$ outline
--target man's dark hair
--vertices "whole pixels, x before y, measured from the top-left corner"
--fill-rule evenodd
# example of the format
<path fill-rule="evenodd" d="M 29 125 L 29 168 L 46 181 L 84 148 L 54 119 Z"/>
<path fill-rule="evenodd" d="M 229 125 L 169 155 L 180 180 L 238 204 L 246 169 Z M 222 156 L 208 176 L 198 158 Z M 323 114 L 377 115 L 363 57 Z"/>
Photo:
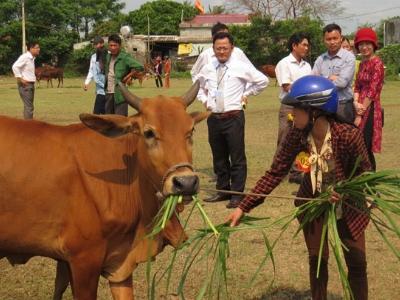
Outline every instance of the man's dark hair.
<path fill-rule="evenodd" d="M 222 23 L 218 22 L 212 27 L 211 32 L 212 32 L 212 36 L 213 36 L 219 32 L 225 30 L 229 30 L 227 26 L 228 25 L 226 25 Z"/>
<path fill-rule="evenodd" d="M 232 44 L 233 46 L 234 42 L 233 38 L 231 34 L 227 32 L 220 32 L 216 33 L 213 37 L 213 45 L 215 44 L 216 40 L 218 40 L 228 38 L 231 45 Z"/>
<path fill-rule="evenodd" d="M 95 36 L 92 41 L 93 44 L 96 45 L 100 43 L 104 44 L 104 39 L 100 36 Z"/>
<path fill-rule="evenodd" d="M 108 51 L 103 48 L 98 48 L 100 49 L 96 49 L 96 62 L 100 63 L 99 64 L 100 70 L 103 75 L 104 73 L 104 68 L 107 52 Z"/>
<path fill-rule="evenodd" d="M 345 41 L 350 44 L 348 45 L 351 45 L 349 38 L 343 36 L 342 39 L 342 43 Z"/>
<path fill-rule="evenodd" d="M 340 26 L 334 23 L 326 25 L 323 29 L 323 34 L 332 32 L 333 31 L 337 31 L 341 34 L 342 31 Z"/>
<path fill-rule="evenodd" d="M 28 41 L 26 44 L 28 50 L 30 50 L 30 49 L 35 47 L 35 46 L 39 45 L 39 42 L 34 40 L 32 41 Z"/>
<path fill-rule="evenodd" d="M 119 44 L 120 46 L 122 42 L 120 36 L 117 34 L 111 34 L 108 38 L 108 44 L 111 41 Z"/>
<path fill-rule="evenodd" d="M 297 32 L 290 36 L 289 40 L 288 41 L 288 45 L 287 45 L 289 50 L 292 51 L 293 51 L 293 45 L 297 45 L 300 44 L 305 38 L 310 44 L 310 41 L 309 36 L 305 33 L 301 32 Z"/>

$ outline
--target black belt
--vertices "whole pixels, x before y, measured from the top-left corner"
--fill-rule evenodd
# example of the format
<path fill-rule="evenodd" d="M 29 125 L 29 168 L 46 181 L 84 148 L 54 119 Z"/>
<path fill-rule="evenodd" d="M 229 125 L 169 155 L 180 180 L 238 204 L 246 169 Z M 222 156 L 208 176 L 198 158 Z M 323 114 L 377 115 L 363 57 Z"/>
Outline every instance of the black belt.
<path fill-rule="evenodd" d="M 212 113 L 212 116 L 218 119 L 227 119 L 238 115 L 243 111 L 241 110 L 234 110 L 230 111 L 222 113 Z"/>

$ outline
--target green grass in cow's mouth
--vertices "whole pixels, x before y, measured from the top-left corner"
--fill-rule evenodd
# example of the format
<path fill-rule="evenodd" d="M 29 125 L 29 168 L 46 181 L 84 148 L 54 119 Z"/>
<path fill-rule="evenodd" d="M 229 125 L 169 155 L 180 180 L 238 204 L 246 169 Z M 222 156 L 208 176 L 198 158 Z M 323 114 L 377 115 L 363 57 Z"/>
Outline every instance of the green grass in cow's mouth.
<path fill-rule="evenodd" d="M 153 227 L 151 232 L 148 237 L 152 237 L 156 235 L 162 231 L 165 227 L 167 222 L 172 216 L 175 212 L 175 211 L 177 204 L 182 203 L 183 197 L 182 195 L 171 195 L 164 199 L 161 207 L 158 212 L 153 221 Z"/>
<path fill-rule="evenodd" d="M 367 172 L 331 186 L 317 198 L 298 207 L 290 214 L 273 222 L 267 222 L 268 218 L 256 218 L 248 216 L 243 216 L 240 227 L 231 227 L 225 223 L 214 225 L 204 210 L 197 196 L 193 196 L 193 206 L 184 224 L 185 228 L 196 207 L 199 212 L 205 226 L 200 229 L 195 230 L 193 235 L 178 249 L 174 251 L 169 264 L 162 272 L 156 272 L 150 283 L 150 268 L 148 271 L 149 299 L 155 299 L 155 286 L 166 276 L 167 295 L 176 255 L 184 256 L 184 263 L 178 280 L 177 295 L 184 297 L 184 287 L 189 274 L 195 266 L 203 264 L 206 269 L 205 276 L 200 279 L 201 286 L 195 299 L 229 297 L 227 281 L 228 275 L 227 261 L 230 255 L 229 242 L 232 232 L 256 230 L 262 235 L 265 247 L 265 255 L 252 277 L 250 284 L 270 258 L 275 273 L 275 263 L 272 250 L 291 222 L 301 217 L 301 222 L 294 236 L 298 234 L 307 223 L 318 217 L 323 217 L 324 223 L 319 254 L 318 269 L 321 261 L 323 243 L 327 242 L 332 248 L 344 294 L 345 299 L 353 299 L 349 283 L 346 275 L 343 251 L 347 251 L 340 238 L 337 226 L 336 204 L 330 203 L 331 191 L 335 190 L 345 199 L 342 203 L 369 215 L 373 224 L 384 241 L 400 261 L 400 252 L 388 238 L 386 232 L 394 233 L 396 237 L 400 239 L 400 229 L 393 217 L 400 216 L 400 179 L 397 175 L 399 171 L 380 171 L 375 173 Z M 156 223 L 157 225 L 156 232 L 162 230 L 162 226 L 172 215 L 177 204 L 182 201 L 180 196 L 171 196 L 165 200 L 163 212 Z M 278 225 L 282 231 L 272 243 L 268 239 L 265 229 Z"/>
<path fill-rule="evenodd" d="M 185 229 L 196 207 L 203 220 L 205 227 L 195 230 L 193 235 L 177 249 L 173 253 L 170 262 L 165 270 L 160 270 L 151 275 L 151 263 L 149 262 L 147 266 L 148 299 L 156 299 L 155 293 L 157 284 L 165 277 L 167 289 L 166 294 L 168 294 L 169 285 L 174 268 L 177 255 L 184 256 L 185 260 L 183 267 L 180 274 L 178 287 L 176 292 L 179 296 L 184 297 L 184 286 L 189 273 L 194 265 L 204 264 L 207 276 L 201 279 L 202 284 L 201 288 L 198 292 L 196 299 L 211 298 L 223 296 L 228 296 L 228 287 L 227 282 L 228 274 L 227 261 L 230 255 L 229 246 L 229 240 L 232 233 L 243 231 L 259 231 L 263 239 L 265 247 L 265 255 L 248 284 L 251 285 L 259 272 L 269 259 L 271 260 L 275 275 L 275 266 L 274 257 L 272 251 L 278 239 L 271 243 L 268 238 L 265 230 L 274 224 L 267 222 L 270 218 L 258 218 L 247 216 L 242 218 L 240 226 L 235 227 L 231 227 L 226 223 L 214 225 L 202 207 L 197 195 L 193 197 L 193 205 L 187 218 L 183 223 Z M 157 224 L 152 234 L 162 231 L 162 226 L 172 215 L 173 209 L 180 200 L 173 196 L 171 196 L 166 199 L 158 219 L 155 223 Z"/>
<path fill-rule="evenodd" d="M 161 232 L 165 227 L 167 222 L 172 216 L 176 211 L 177 205 L 183 202 L 183 195 L 171 195 L 166 197 L 159 211 L 153 221 L 154 225 L 150 234 L 149 233 L 149 237 L 152 237 Z M 199 212 L 203 219 L 216 236 L 218 232 L 213 224 L 202 207 L 198 198 L 197 195 L 192 196 L 193 202 L 194 207 L 198 208 Z"/>

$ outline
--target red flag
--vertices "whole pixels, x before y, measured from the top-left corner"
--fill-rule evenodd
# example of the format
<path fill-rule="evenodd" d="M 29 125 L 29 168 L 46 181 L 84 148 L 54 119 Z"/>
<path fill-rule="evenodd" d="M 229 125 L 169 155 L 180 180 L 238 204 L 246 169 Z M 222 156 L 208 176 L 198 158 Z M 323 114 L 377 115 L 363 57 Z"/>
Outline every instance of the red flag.
<path fill-rule="evenodd" d="M 203 7 L 201 3 L 201 0 L 195 0 L 194 6 L 199 10 L 200 14 L 204 14 L 204 12 L 205 12 Z"/>

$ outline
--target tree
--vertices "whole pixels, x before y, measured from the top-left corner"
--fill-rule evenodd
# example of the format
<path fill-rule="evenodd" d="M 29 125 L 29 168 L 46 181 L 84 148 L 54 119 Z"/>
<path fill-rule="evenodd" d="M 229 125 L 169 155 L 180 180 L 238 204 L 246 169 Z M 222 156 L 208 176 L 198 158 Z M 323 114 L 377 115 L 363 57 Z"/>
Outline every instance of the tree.
<path fill-rule="evenodd" d="M 295 19 L 274 21 L 269 17 L 256 16 L 252 18 L 250 26 L 234 26 L 230 27 L 230 31 L 235 39 L 235 44 L 242 49 L 253 63 L 257 66 L 265 64 L 275 64 L 290 52 L 287 46 L 288 39 L 293 33 L 301 31 L 305 33 L 309 36 L 311 44 L 311 50 L 308 61 L 313 62 L 319 54 L 325 51 L 322 39 L 322 22 L 318 20 L 313 20 L 308 17 L 303 17 Z"/>
<path fill-rule="evenodd" d="M 21 28 L 20 24 L 17 20 L 20 11 L 18 5 L 17 1 L 13 0 L 3 0 L 0 4 L 0 75 L 11 71 L 11 66 L 16 58 L 16 49 L 21 49 Z"/>
<path fill-rule="evenodd" d="M 188 2 L 180 3 L 168 0 L 155 0 L 157 1 L 148 2 L 144 4 L 137 10 L 130 12 L 126 20 L 128 24 L 132 26 L 135 34 L 147 34 L 148 29 L 148 17 L 150 21 L 150 34 L 161 35 L 175 35 L 179 34 L 179 24 L 181 21 L 182 15 L 184 20 L 191 19 L 198 13 L 194 6 Z"/>
<path fill-rule="evenodd" d="M 213 14 L 222 14 L 227 12 L 226 7 L 222 5 L 215 5 L 213 6 L 209 5 L 208 8 L 208 13 Z"/>
<path fill-rule="evenodd" d="M 68 10 L 70 13 L 70 25 L 78 35 L 82 32 L 84 33 L 84 38 L 88 40 L 90 28 L 94 26 L 99 22 L 110 19 L 119 14 L 121 10 L 125 7 L 125 3 L 121 3 L 117 0 L 73 0 L 68 2 Z"/>
<path fill-rule="evenodd" d="M 26 30 L 27 40 L 38 40 L 41 45 L 41 55 L 35 60 L 37 64 L 44 62 L 48 63 L 53 62 L 63 66 L 72 50 L 73 43 L 79 41 L 81 32 L 88 38 L 91 28 L 105 20 L 109 20 L 118 19 L 121 9 L 125 6 L 117 0 L 25 0 Z M 0 0 L 0 74 L 10 72 L 12 63 L 16 60 L 20 53 L 17 49 L 21 49 L 21 0 Z M 120 30 L 118 25 L 117 30 L 113 30 L 113 32 Z"/>
<path fill-rule="evenodd" d="M 272 27 L 272 22 L 271 18 L 267 17 L 254 17 L 251 21 L 251 26 L 234 26 L 230 27 L 230 31 L 235 40 L 235 44 L 243 50 L 255 66 L 259 66 L 268 63 L 272 52 L 270 52 L 272 41 L 271 37 L 269 33 Z"/>
<path fill-rule="evenodd" d="M 320 0 L 232 0 L 229 5 L 233 9 L 245 9 L 251 13 L 265 17 L 269 17 L 274 20 L 285 19 L 292 19 L 308 15 L 317 18 L 322 19 L 324 16 L 337 15 L 343 12 L 343 8 L 340 3 L 340 1 Z"/>
<path fill-rule="evenodd" d="M 94 24 L 92 32 L 88 36 L 93 37 L 97 35 L 102 36 L 107 36 L 113 33 L 119 32 L 120 28 L 127 23 L 126 22 L 127 15 L 120 13 L 118 14 L 117 14 L 112 18 L 104 21 L 98 22 Z"/>

